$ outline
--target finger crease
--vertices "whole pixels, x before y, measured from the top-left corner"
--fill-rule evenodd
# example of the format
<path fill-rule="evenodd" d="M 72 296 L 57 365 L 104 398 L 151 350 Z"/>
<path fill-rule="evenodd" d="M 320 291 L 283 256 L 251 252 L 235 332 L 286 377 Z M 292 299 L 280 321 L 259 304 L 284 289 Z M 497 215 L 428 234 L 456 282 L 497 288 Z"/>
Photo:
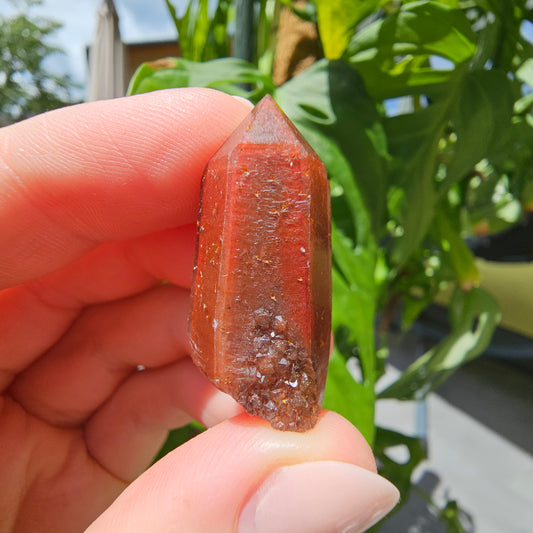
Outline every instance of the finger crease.
<path fill-rule="evenodd" d="M 84 302 L 78 300 L 71 296 L 70 297 L 73 302 L 71 305 L 61 304 L 52 302 L 45 296 L 43 292 L 40 288 L 40 284 L 38 280 L 33 281 L 29 281 L 24 284 L 24 288 L 43 306 L 50 309 L 54 310 L 67 311 L 79 311 L 84 306 Z"/>
<path fill-rule="evenodd" d="M 84 424 L 81 429 L 83 435 L 83 439 L 86 445 L 87 454 L 90 459 L 99 467 L 105 472 L 116 480 L 128 486 L 132 482 L 122 478 L 117 474 L 113 472 L 110 468 L 103 464 L 103 462 L 99 460 L 91 449 L 89 445 L 89 441 L 87 437 L 86 430 L 87 432 L 86 424 Z"/>
<path fill-rule="evenodd" d="M 142 264 L 141 264 L 137 255 L 132 248 L 126 244 L 121 248 L 122 255 L 126 263 L 136 270 L 140 273 L 145 275 L 151 280 L 155 283 L 162 281 L 151 272 Z"/>
<path fill-rule="evenodd" d="M 30 193 L 30 188 L 25 182 L 21 175 L 7 166 L 11 171 L 10 176 L 13 190 L 17 192 L 34 209 L 43 217 L 55 226 L 61 228 L 61 233 L 67 231 L 70 236 L 84 245 L 87 250 L 100 244 L 97 238 L 92 238 L 83 232 L 77 231 L 73 227 L 66 228 L 55 219 L 52 215 L 53 210 L 48 211 L 41 206 L 35 196 Z"/>

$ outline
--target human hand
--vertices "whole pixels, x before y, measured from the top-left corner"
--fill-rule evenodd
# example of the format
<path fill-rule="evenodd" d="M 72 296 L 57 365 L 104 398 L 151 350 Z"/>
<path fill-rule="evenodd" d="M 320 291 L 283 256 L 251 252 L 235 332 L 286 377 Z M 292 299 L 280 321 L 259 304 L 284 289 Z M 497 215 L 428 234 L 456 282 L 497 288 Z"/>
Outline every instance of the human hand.
<path fill-rule="evenodd" d="M 361 531 L 386 513 L 397 502 L 397 489 L 375 474 L 373 455 L 360 434 L 343 418 L 325 411 L 315 429 L 304 434 L 273 431 L 264 421 L 244 415 L 233 400 L 215 389 L 188 359 L 187 319 L 200 179 L 206 162 L 249 111 L 248 104 L 212 90 L 182 89 L 73 107 L 50 113 L 0 130 L 0 531 L 76 532 L 95 521 L 88 531 L 190 532 L 301 531 L 312 532 Z M 145 472 L 169 431 L 193 418 L 212 428 L 163 458 Z"/>

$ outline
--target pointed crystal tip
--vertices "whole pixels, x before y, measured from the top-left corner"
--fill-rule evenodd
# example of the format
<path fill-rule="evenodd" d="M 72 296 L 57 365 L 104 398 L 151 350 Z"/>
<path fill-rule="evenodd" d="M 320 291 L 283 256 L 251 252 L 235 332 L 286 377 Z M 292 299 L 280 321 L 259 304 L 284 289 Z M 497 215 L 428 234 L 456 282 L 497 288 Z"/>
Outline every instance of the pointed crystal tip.
<path fill-rule="evenodd" d="M 289 144 L 303 154 L 319 159 L 317 155 L 299 131 L 281 109 L 271 96 L 267 94 L 258 103 L 222 147 L 220 151 L 230 152 L 238 144 L 256 144 L 285 145 Z"/>

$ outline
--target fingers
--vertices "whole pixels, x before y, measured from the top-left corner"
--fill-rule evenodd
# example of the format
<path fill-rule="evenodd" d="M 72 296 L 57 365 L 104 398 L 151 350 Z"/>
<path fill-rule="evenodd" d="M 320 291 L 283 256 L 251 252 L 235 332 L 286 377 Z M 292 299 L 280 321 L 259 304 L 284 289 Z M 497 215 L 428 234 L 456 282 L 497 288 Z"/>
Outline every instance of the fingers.
<path fill-rule="evenodd" d="M 19 376 L 12 384 L 9 392 L 28 412 L 55 425 L 74 426 L 84 421 L 96 409 L 105 402 L 123 380 L 127 378 L 140 365 L 150 368 L 167 365 L 186 355 L 189 349 L 187 329 L 190 295 L 188 291 L 168 285 L 164 285 L 131 298 L 87 309 L 58 343 Z"/>
<path fill-rule="evenodd" d="M 4 390 L 14 376 L 25 368 L 37 357 L 56 343 L 72 324 L 84 306 L 125 298 L 154 286 L 164 279 L 188 289 L 191 283 L 196 225 L 187 225 L 127 241 L 106 243 L 59 270 L 31 282 L 0 291 L 0 390 Z"/>
<path fill-rule="evenodd" d="M 241 101 L 219 92 L 206 89 L 178 89 L 64 108 L 0 130 L 0 288 L 16 284 L 59 268 L 101 242 L 126 239 L 193 222 L 196 218 L 200 179 L 207 161 L 249 111 L 249 106 Z"/>
<path fill-rule="evenodd" d="M 196 225 L 189 224 L 181 227 L 165 230 L 127 241 L 113 242 L 102 245 L 57 271 L 26 283 L 31 291 L 37 293 L 40 299 L 56 307 L 69 308 L 82 307 L 122 298 L 146 289 L 163 280 L 188 289 L 191 285 L 196 233 Z"/>
<path fill-rule="evenodd" d="M 353 426 L 336 414 L 325 412 L 314 429 L 304 434 L 275 431 L 262 420 L 242 415 L 217 425 L 169 454 L 136 480 L 87 531 L 93 533 L 116 531 L 157 532 L 177 531 L 198 532 L 283 532 L 306 531 L 319 533 L 354 530 L 361 531 L 377 520 L 397 502 L 398 491 L 375 473 L 375 464 L 369 447 Z"/>
<path fill-rule="evenodd" d="M 217 390 L 200 372 L 188 357 L 176 363 L 160 368 L 136 373 L 127 379 L 103 407 L 92 416 L 85 428 L 85 436 L 88 449 L 92 456 L 110 472 L 120 479 L 131 481 L 143 472 L 150 464 L 166 438 L 169 429 L 180 427 L 194 419 L 209 427 L 242 412 L 242 408 L 229 396 Z"/>

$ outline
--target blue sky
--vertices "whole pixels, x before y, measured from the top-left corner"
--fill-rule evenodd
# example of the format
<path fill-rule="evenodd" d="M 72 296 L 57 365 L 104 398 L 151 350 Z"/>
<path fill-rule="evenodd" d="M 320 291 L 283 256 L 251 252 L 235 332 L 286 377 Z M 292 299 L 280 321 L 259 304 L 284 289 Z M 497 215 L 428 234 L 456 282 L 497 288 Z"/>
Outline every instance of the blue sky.
<path fill-rule="evenodd" d="M 63 28 L 57 33 L 55 38 L 52 42 L 64 49 L 67 55 L 62 57 L 57 55 L 49 63 L 50 67 L 59 72 L 68 72 L 77 83 L 84 85 L 87 79 L 86 47 L 92 40 L 96 25 L 96 10 L 102 0 L 44 0 L 43 5 L 31 8 L 30 14 L 38 15 L 53 19 L 63 24 Z M 114 0 L 119 19 L 121 35 L 124 42 L 135 42 L 176 38 L 176 32 L 166 8 L 165 0 Z M 8 16 L 16 11 L 8 0 L 0 0 L 0 14 Z M 186 0 L 172 0 L 178 11 L 183 8 Z"/>

